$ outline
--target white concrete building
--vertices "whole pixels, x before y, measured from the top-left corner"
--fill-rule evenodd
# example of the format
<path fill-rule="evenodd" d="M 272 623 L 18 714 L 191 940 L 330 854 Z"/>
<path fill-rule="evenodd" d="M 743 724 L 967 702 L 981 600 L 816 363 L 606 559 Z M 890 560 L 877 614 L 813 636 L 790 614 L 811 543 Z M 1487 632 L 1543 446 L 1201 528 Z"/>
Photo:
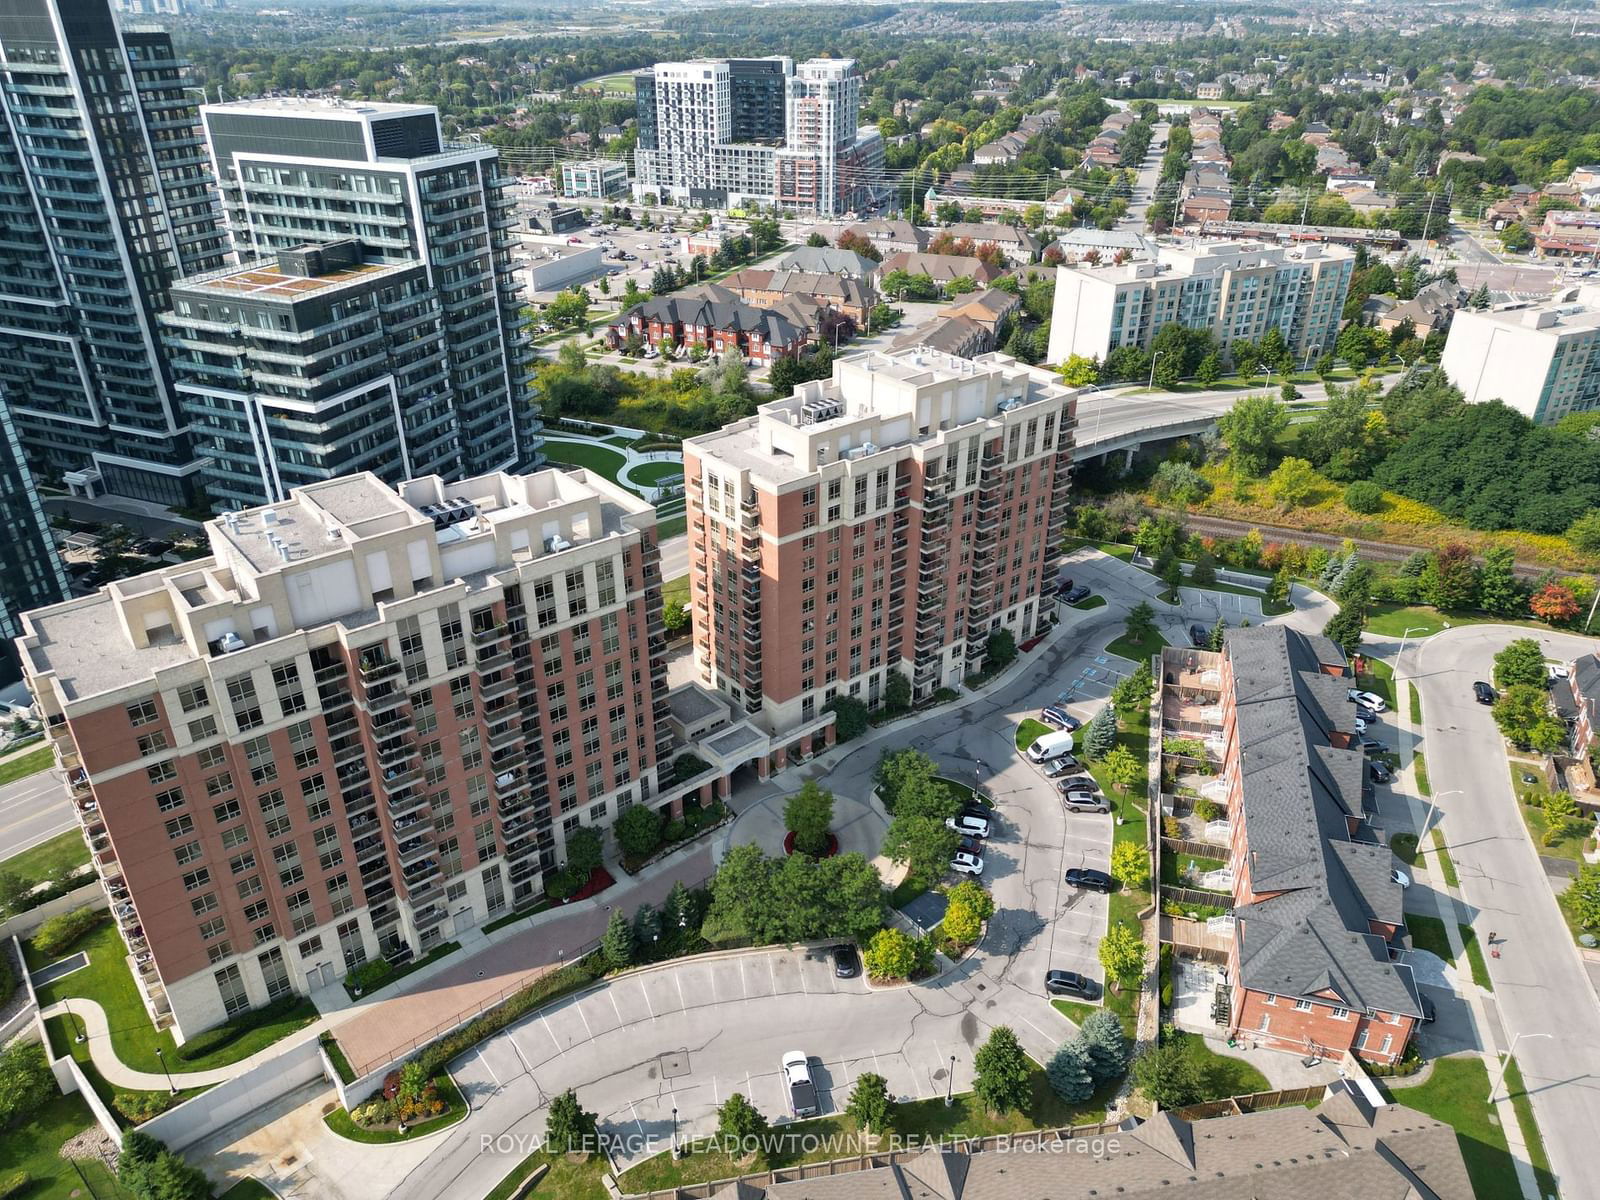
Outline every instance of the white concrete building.
<path fill-rule="evenodd" d="M 1582 289 L 1548 302 L 1488 311 L 1461 310 L 1454 317 L 1441 362 L 1441 368 L 1471 403 L 1500 400 L 1541 424 L 1552 424 L 1570 413 L 1590 411 L 1600 406 L 1600 289 Z"/>
<path fill-rule="evenodd" d="M 1249 242 L 1218 242 L 1200 245 L 1157 245 L 1154 259 L 1107 266 L 1058 268 L 1048 361 L 1057 363 L 1074 354 L 1103 360 L 1110 351 L 1123 346 L 1147 347 L 1163 326 L 1175 322 L 1188 328 L 1209 329 L 1222 347 L 1239 340 L 1258 341 L 1271 328 L 1279 329 L 1297 359 L 1333 348 L 1353 268 L 1355 254 L 1347 248 L 1316 245 L 1281 247 Z"/>
<path fill-rule="evenodd" d="M 627 193 L 629 189 L 628 166 L 621 160 L 597 158 L 574 163 L 562 163 L 561 168 L 561 192 L 563 196 L 602 199 L 607 199 Z"/>

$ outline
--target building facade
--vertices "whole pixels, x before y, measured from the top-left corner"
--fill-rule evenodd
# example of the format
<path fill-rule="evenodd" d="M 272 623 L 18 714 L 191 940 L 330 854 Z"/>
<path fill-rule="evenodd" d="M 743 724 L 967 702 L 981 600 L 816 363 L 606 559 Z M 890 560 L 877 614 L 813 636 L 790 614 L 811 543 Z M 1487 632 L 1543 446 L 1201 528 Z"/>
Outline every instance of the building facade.
<path fill-rule="evenodd" d="M 625 162 L 609 159 L 592 159 L 574 163 L 562 163 L 561 168 L 561 191 L 563 196 L 577 198 L 607 199 L 626 194 L 629 189 L 628 171 Z"/>
<path fill-rule="evenodd" d="M 174 277 L 222 265 L 226 238 L 183 70 L 164 31 L 118 27 L 105 0 L 19 0 L 0 9 L 0 304 L 0 391 L 8 395 L 17 432 L 35 476 L 90 495 L 105 491 L 166 506 L 196 502 L 199 469 L 154 322 Z"/>
<path fill-rule="evenodd" d="M 368 263 L 419 264 L 436 295 L 445 348 L 443 380 L 436 395 L 454 412 L 462 475 L 532 467 L 542 461 L 539 412 L 531 397 L 532 353 L 513 260 L 516 219 L 506 177 L 493 147 L 444 143 L 435 107 L 290 99 L 244 101 L 204 106 L 201 114 L 229 225 L 241 258 L 265 257 L 303 245 L 358 238 Z"/>
<path fill-rule="evenodd" d="M 1540 424 L 1553 424 L 1568 414 L 1591 411 L 1600 406 L 1600 289 L 1581 289 L 1549 302 L 1484 311 L 1462 309 L 1453 315 L 1440 366 L 1470 403 L 1499 400 Z"/>
<path fill-rule="evenodd" d="M 7 404 L 0 394 L 0 527 L 6 531 L 6 553 L 0 565 L 0 637 L 4 637 L 7 649 L 0 657 L 0 681 L 8 683 L 17 679 L 18 669 L 13 641 L 21 632 L 20 616 L 25 611 L 64 600 L 69 594 L 68 580 Z"/>
<path fill-rule="evenodd" d="M 586 473 L 548 470 L 521 477 L 499 473 L 447 483 L 433 476 L 390 487 L 368 473 L 306 486 L 280 504 L 231 514 L 207 524 L 212 556 L 112 584 L 96 594 L 25 614 L 18 649 L 152 1017 L 184 1037 L 267 1000 L 329 984 L 368 959 L 418 956 L 488 917 L 532 901 L 578 825 L 606 826 L 629 803 L 661 803 L 656 769 L 670 750 L 655 511 L 620 487 Z"/>
<path fill-rule="evenodd" d="M 788 57 L 747 60 L 701 60 L 661 63 L 634 75 L 638 140 L 635 155 L 634 195 L 705 207 L 785 206 L 832 217 L 863 206 L 882 189 L 883 145 L 875 127 L 859 126 L 862 75 L 853 59 L 815 59 L 797 65 Z"/>
<path fill-rule="evenodd" d="M 1238 340 L 1258 341 L 1271 329 L 1278 329 L 1296 359 L 1315 357 L 1334 348 L 1354 263 L 1354 252 L 1344 247 L 1309 245 L 1287 248 L 1247 242 L 1218 242 L 1200 245 L 1157 245 L 1153 259 L 1106 266 L 1058 268 L 1049 352 L 1050 362 L 1062 362 L 1073 354 L 1103 360 L 1110 351 L 1127 345 L 1146 348 L 1167 323 L 1208 330 L 1223 349 Z"/>
<path fill-rule="evenodd" d="M 1398 953 L 1406 947 L 1403 887 L 1393 876 L 1396 858 L 1369 825 L 1374 812 L 1366 801 L 1366 757 L 1354 732 L 1354 708 L 1346 694 L 1354 684 L 1343 654 L 1332 642 L 1280 625 L 1228 630 L 1222 655 L 1205 654 L 1205 670 L 1215 660 L 1221 688 L 1220 774 L 1226 799 L 1235 920 L 1227 967 L 1231 995 L 1228 1036 L 1282 1051 L 1338 1059 L 1345 1051 L 1372 1062 L 1393 1063 L 1403 1056 L 1423 1012 L 1417 981 Z"/>
<path fill-rule="evenodd" d="M 981 663 L 988 634 L 1004 627 L 1022 641 L 1044 626 L 1065 525 L 1077 397 L 1054 377 L 999 354 L 968 360 L 919 348 L 890 353 L 868 352 L 836 359 L 831 380 L 803 383 L 791 397 L 762 405 L 755 416 L 684 443 L 695 663 L 702 684 L 724 692 L 769 731 L 780 732 L 814 720 L 834 697 L 852 696 L 873 707 L 882 699 L 890 673 L 904 673 L 918 698 L 959 683 Z"/>

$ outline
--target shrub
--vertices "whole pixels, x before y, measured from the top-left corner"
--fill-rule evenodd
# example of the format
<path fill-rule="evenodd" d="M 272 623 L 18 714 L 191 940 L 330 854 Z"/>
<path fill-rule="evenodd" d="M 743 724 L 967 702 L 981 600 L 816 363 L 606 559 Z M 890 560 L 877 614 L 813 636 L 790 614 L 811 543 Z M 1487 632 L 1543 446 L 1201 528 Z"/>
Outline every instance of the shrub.
<path fill-rule="evenodd" d="M 60 914 L 45 921 L 33 936 L 33 945 L 36 951 L 47 957 L 54 957 L 62 953 L 99 924 L 106 916 L 105 911 L 83 907 Z"/>
<path fill-rule="evenodd" d="M 824 705 L 824 711 L 833 711 L 836 715 L 835 727 L 837 742 L 848 741 L 865 733 L 869 724 L 869 713 L 864 703 L 850 696 L 838 696 Z"/>
<path fill-rule="evenodd" d="M 31 1114 L 56 1091 L 55 1079 L 49 1069 L 43 1047 L 36 1042 L 17 1042 L 0 1052 L 0 1130 Z"/>
<path fill-rule="evenodd" d="M 683 783 L 706 770 L 711 765 L 693 753 L 686 752 L 678 756 L 672 763 L 674 780 L 675 784 Z"/>
<path fill-rule="evenodd" d="M 351 970 L 345 978 L 346 987 L 353 991 L 358 989 L 363 992 L 371 991 L 385 983 L 394 973 L 394 967 L 385 960 L 379 959 L 364 963 Z"/>
<path fill-rule="evenodd" d="M 112 1106 L 124 1119 L 133 1124 L 140 1124 L 160 1114 L 173 1106 L 177 1099 L 166 1092 L 138 1092 L 118 1091 L 113 1094 Z"/>
<path fill-rule="evenodd" d="M 1209 823 L 1218 819 L 1223 814 L 1220 806 L 1208 798 L 1201 798 L 1194 803 L 1193 810 L 1196 816 L 1201 820 Z"/>
<path fill-rule="evenodd" d="M 1363 514 L 1372 514 L 1380 511 L 1383 501 L 1382 488 L 1370 481 L 1358 481 L 1349 484 L 1344 491 L 1344 504 L 1352 511 Z"/>
<path fill-rule="evenodd" d="M 1164 816 L 1162 820 L 1163 835 L 1172 839 L 1180 839 L 1183 833 L 1182 825 L 1175 816 Z"/>
<path fill-rule="evenodd" d="M 17 987 L 17 980 L 10 961 L 10 956 L 0 946 L 0 1009 L 4 1008 Z"/>
<path fill-rule="evenodd" d="M 16 1171 L 0 1176 L 0 1200 L 9 1200 L 22 1194 L 30 1183 L 30 1176 L 25 1171 Z"/>
<path fill-rule="evenodd" d="M 635 858 L 642 858 L 648 855 L 660 845 L 663 833 L 661 815 L 648 805 L 634 804 L 623 810 L 613 825 L 613 831 L 622 850 Z"/>
<path fill-rule="evenodd" d="M 177 1053 L 180 1059 L 192 1061 L 224 1049 L 249 1032 L 287 1017 L 303 1004 L 298 996 L 287 996 L 235 1017 L 226 1024 L 203 1031 L 179 1046 Z"/>

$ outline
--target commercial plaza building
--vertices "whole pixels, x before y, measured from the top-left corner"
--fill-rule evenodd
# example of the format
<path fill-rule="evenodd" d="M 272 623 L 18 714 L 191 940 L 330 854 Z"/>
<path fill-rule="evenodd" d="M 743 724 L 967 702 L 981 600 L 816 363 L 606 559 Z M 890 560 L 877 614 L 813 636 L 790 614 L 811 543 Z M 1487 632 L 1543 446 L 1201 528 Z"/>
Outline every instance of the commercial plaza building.
<path fill-rule="evenodd" d="M 1354 252 L 1344 247 L 1306 245 L 1289 248 L 1242 242 L 1220 242 L 1195 245 L 1159 244 L 1152 259 L 1102 266 L 1058 267 L 1048 359 L 1055 364 L 1074 354 L 1103 361 L 1110 351 L 1129 345 L 1148 349 L 1154 337 L 1168 324 L 1209 331 L 1223 349 L 1239 340 L 1258 342 L 1270 329 L 1277 329 L 1297 359 L 1333 350 L 1354 264 Z"/>
<path fill-rule="evenodd" d="M 838 359 L 831 380 L 803 383 L 791 397 L 761 405 L 756 415 L 684 443 L 695 661 L 702 685 L 722 691 L 774 735 L 813 728 L 834 696 L 852 696 L 875 706 L 892 672 L 904 673 L 919 698 L 960 682 L 981 663 L 988 633 L 1004 627 L 1020 641 L 1040 630 L 1050 609 L 1067 508 L 1076 396 L 1054 376 L 995 353 L 968 360 L 917 347 L 891 353 L 867 352 Z"/>
<path fill-rule="evenodd" d="M 584 472 L 488 475 L 447 483 L 430 476 L 391 487 L 369 474 L 310 484 L 276 505 L 229 514 L 207 526 L 212 556 L 111 584 L 94 595 L 26 613 L 18 649 L 152 1016 L 184 1037 L 255 1004 L 330 983 L 364 960 L 420 955 L 492 915 L 532 901 L 576 826 L 607 826 L 629 803 L 682 804 L 658 786 L 657 769 L 671 748 L 654 510 L 621 488 Z"/>
<path fill-rule="evenodd" d="M 1600 406 L 1600 289 L 1581 288 L 1544 303 L 1511 305 L 1491 311 L 1460 310 L 1454 314 L 1440 365 L 1452 383 L 1459 387 L 1469 403 L 1499 400 L 1538 423 L 1553 424 L 1569 414 L 1591 411 Z"/>
<path fill-rule="evenodd" d="M 7 398 L 29 463 L 37 476 L 90 495 L 105 490 L 162 505 L 186 505 L 196 501 L 199 469 L 154 323 L 173 278 L 222 265 L 226 246 L 215 192 L 180 63 L 164 31 L 118 27 L 105 0 L 17 0 L 0 8 L 0 392 Z"/>

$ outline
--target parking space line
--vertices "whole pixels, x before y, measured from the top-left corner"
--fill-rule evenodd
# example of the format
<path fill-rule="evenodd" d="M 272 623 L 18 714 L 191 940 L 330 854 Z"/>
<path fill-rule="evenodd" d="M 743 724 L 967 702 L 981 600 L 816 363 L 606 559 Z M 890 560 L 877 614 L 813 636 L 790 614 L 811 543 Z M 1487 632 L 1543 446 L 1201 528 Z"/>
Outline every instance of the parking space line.
<path fill-rule="evenodd" d="M 775 955 L 768 955 L 769 977 L 771 980 L 774 996 L 779 994 L 776 983 L 774 960 Z"/>
<path fill-rule="evenodd" d="M 618 1023 L 618 1028 L 622 1028 L 625 1024 L 621 1018 L 620 1011 L 615 998 L 615 993 L 613 989 L 607 988 L 606 993 L 612 1004 Z"/>
<path fill-rule="evenodd" d="M 532 1077 L 533 1067 L 521 1049 L 514 1034 L 509 1039 L 512 1047 L 517 1057 L 521 1061 L 526 1072 Z"/>
<path fill-rule="evenodd" d="M 630 1100 L 629 1104 L 630 1110 L 633 1114 L 634 1119 L 642 1144 L 646 1136 L 641 1119 L 638 1114 L 636 1104 Z"/>
<path fill-rule="evenodd" d="M 809 989 L 806 983 L 805 976 L 804 961 L 802 960 L 798 965 L 798 971 L 797 971 L 803 994 L 809 994 Z"/>
<path fill-rule="evenodd" d="M 1021 1018 L 1043 1037 L 1048 1044 L 1055 1046 L 1059 1046 L 1059 1040 L 1046 1033 L 1030 1019 L 1023 1015 Z"/>
<path fill-rule="evenodd" d="M 595 1036 L 583 1010 L 581 1002 L 574 1005 L 578 1012 L 585 1026 L 589 1041 L 593 1041 Z"/>
<path fill-rule="evenodd" d="M 479 1046 L 477 1053 L 481 1063 L 494 1081 L 497 1088 L 501 1086 L 501 1082 L 484 1055 L 482 1046 Z"/>
<path fill-rule="evenodd" d="M 564 1053 L 564 1049 L 556 1038 L 545 1016 L 541 1014 L 540 1021 L 556 1048 L 557 1055 Z"/>
<path fill-rule="evenodd" d="M 674 971 L 673 976 L 679 992 L 680 1000 L 680 1011 L 687 1012 L 687 1004 L 683 993 L 681 981 L 681 972 Z"/>
<path fill-rule="evenodd" d="M 641 994 L 645 1000 L 652 1022 L 656 1020 L 654 1012 L 653 1006 L 650 1002 L 649 996 L 642 979 L 639 982 Z"/>
<path fill-rule="evenodd" d="M 713 1092 L 714 1105 L 719 1108 L 721 1104 L 720 1093 L 717 1084 L 717 1078 L 714 1074 L 711 1079 L 711 1084 Z"/>
<path fill-rule="evenodd" d="M 743 998 L 747 999 L 749 995 L 747 978 L 745 976 L 745 961 L 742 957 L 738 959 L 741 977 L 741 985 L 743 993 Z"/>

